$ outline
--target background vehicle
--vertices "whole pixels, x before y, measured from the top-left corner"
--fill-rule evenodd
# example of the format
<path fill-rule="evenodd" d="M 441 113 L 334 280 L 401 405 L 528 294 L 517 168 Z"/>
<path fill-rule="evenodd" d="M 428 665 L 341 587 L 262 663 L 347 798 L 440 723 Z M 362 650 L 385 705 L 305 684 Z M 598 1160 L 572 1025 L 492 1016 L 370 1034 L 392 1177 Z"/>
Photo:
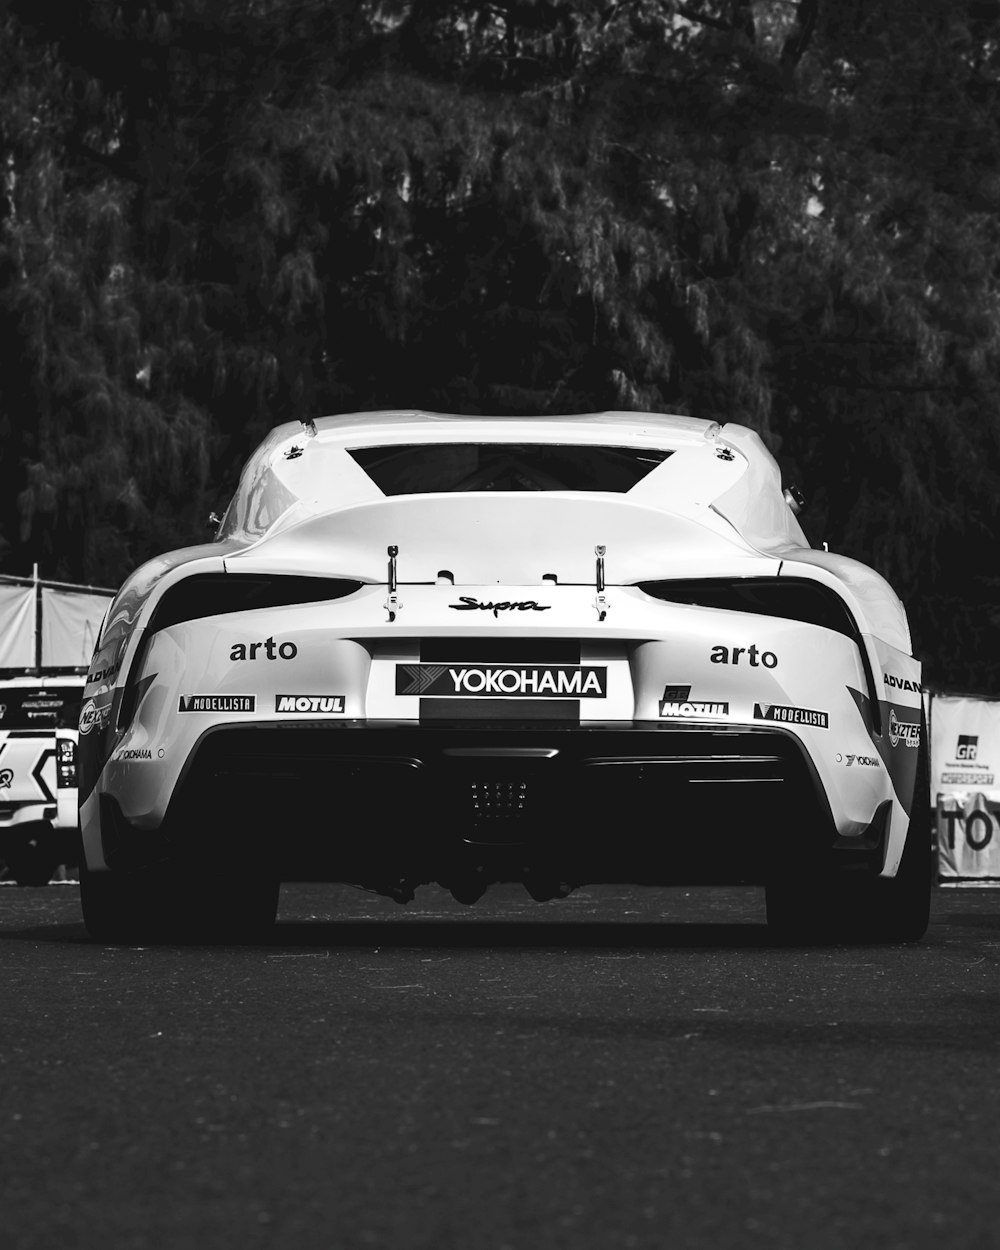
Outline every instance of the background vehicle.
<path fill-rule="evenodd" d="M 79 843 L 77 777 L 78 724 L 88 657 L 112 592 L 39 580 L 37 572 L 32 579 L 0 578 L 0 858 L 5 874 L 21 885 L 47 884 L 60 865 L 77 863 Z"/>
<path fill-rule="evenodd" d="M 334 417 L 274 430 L 249 461 L 215 541 L 152 560 L 125 582 L 108 613 L 90 670 L 81 717 L 81 899 L 90 931 L 110 938 L 144 928 L 257 931 L 273 922 L 280 879 L 347 880 L 406 902 L 422 882 L 437 881 L 471 903 L 494 881 L 519 881 L 540 901 L 590 882 L 758 882 L 767 888 L 768 921 L 785 934 L 916 939 L 927 925 L 931 865 L 920 678 L 902 605 L 882 577 L 861 563 L 809 547 L 772 457 L 748 428 L 640 412 L 510 420 L 397 412 Z"/>

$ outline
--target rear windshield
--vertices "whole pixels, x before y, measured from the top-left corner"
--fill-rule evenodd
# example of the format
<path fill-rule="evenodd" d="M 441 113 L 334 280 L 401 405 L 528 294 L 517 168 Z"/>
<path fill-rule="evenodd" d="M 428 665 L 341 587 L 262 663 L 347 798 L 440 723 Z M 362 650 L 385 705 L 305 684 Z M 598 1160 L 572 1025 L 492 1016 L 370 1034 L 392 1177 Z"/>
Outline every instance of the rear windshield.
<path fill-rule="evenodd" d="M 625 493 L 672 453 L 662 449 L 640 450 L 620 447 L 519 444 L 440 443 L 356 449 L 349 452 L 385 495 L 453 492 L 502 491 L 589 491 Z"/>
<path fill-rule="evenodd" d="M 0 730 L 21 729 L 76 728 L 79 720 L 82 691 L 82 686 L 50 687 L 34 689 L 30 687 L 0 688 Z"/>

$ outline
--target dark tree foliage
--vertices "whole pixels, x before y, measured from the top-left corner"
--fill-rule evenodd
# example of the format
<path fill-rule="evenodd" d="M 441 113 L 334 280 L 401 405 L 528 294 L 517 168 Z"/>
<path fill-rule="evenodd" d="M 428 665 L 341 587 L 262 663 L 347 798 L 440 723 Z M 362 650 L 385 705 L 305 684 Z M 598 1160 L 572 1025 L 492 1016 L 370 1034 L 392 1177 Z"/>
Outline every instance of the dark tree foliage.
<path fill-rule="evenodd" d="M 5 181 L 0 213 L 0 568 L 21 573 L 37 559 L 47 575 L 113 585 L 150 553 L 204 538 L 203 517 L 224 502 L 243 456 L 272 424 L 298 417 L 395 405 L 458 412 L 540 413 L 647 408 L 743 422 L 757 429 L 813 503 L 803 518 L 811 538 L 879 567 L 906 601 L 929 681 L 939 687 L 1000 693 L 1000 668 L 988 643 L 1000 627 L 997 223 L 1000 219 L 1000 4 L 977 0 L 82 0 L 7 0 L 0 19 L 0 150 Z"/>

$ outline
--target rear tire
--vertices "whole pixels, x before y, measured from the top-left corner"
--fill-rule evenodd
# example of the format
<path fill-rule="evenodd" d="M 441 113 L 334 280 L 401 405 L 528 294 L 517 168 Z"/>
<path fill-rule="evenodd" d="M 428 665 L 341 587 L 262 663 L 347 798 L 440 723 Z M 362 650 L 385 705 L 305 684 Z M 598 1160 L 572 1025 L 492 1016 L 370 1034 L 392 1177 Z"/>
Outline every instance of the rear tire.
<path fill-rule="evenodd" d="M 34 887 L 48 885 L 60 864 L 60 852 L 56 835 L 51 825 L 46 820 L 16 826 L 8 831 L 3 848 L 3 859 L 17 884 L 23 887 Z"/>
<path fill-rule="evenodd" d="M 79 867 L 80 902 L 85 926 L 89 934 L 97 940 L 112 943 L 140 940 L 143 935 L 143 920 L 140 909 L 140 891 L 135 882 L 126 875 L 110 872 L 92 872 L 87 866 L 85 857 L 81 851 Z M 146 923 L 150 919 L 147 912 Z"/>
<path fill-rule="evenodd" d="M 264 873 L 231 874 L 193 879 L 168 868 L 125 873 L 113 871 L 95 872 L 88 869 L 82 854 L 79 872 L 81 904 L 85 926 L 93 938 L 110 943 L 209 942 L 255 942 L 267 939 L 276 920 L 280 883 L 276 877 Z"/>
<path fill-rule="evenodd" d="M 812 943 L 851 942 L 908 943 L 920 940 L 928 928 L 934 872 L 928 787 L 928 749 L 923 721 L 909 827 L 900 863 L 894 878 L 873 877 L 867 874 L 816 874 L 812 879 L 796 883 L 785 877 L 767 884 L 766 891 L 767 923 L 784 940 Z"/>

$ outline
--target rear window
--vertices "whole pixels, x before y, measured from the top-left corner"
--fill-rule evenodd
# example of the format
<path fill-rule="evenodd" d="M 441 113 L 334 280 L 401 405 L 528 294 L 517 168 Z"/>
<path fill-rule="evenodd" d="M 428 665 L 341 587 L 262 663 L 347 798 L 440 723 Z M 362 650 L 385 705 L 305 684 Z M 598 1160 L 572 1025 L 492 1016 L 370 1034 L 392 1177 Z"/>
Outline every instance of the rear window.
<path fill-rule="evenodd" d="M 50 686 L 43 688 L 19 687 L 4 689 L 0 687 L 0 730 L 21 729 L 76 728 L 79 720 L 82 691 L 81 686 L 54 687 Z"/>
<path fill-rule="evenodd" d="M 536 444 L 427 443 L 415 445 L 354 449 L 349 453 L 385 495 L 457 492 L 499 491 L 588 491 L 625 493 L 672 453 L 662 449 L 641 450 L 621 447 Z"/>

